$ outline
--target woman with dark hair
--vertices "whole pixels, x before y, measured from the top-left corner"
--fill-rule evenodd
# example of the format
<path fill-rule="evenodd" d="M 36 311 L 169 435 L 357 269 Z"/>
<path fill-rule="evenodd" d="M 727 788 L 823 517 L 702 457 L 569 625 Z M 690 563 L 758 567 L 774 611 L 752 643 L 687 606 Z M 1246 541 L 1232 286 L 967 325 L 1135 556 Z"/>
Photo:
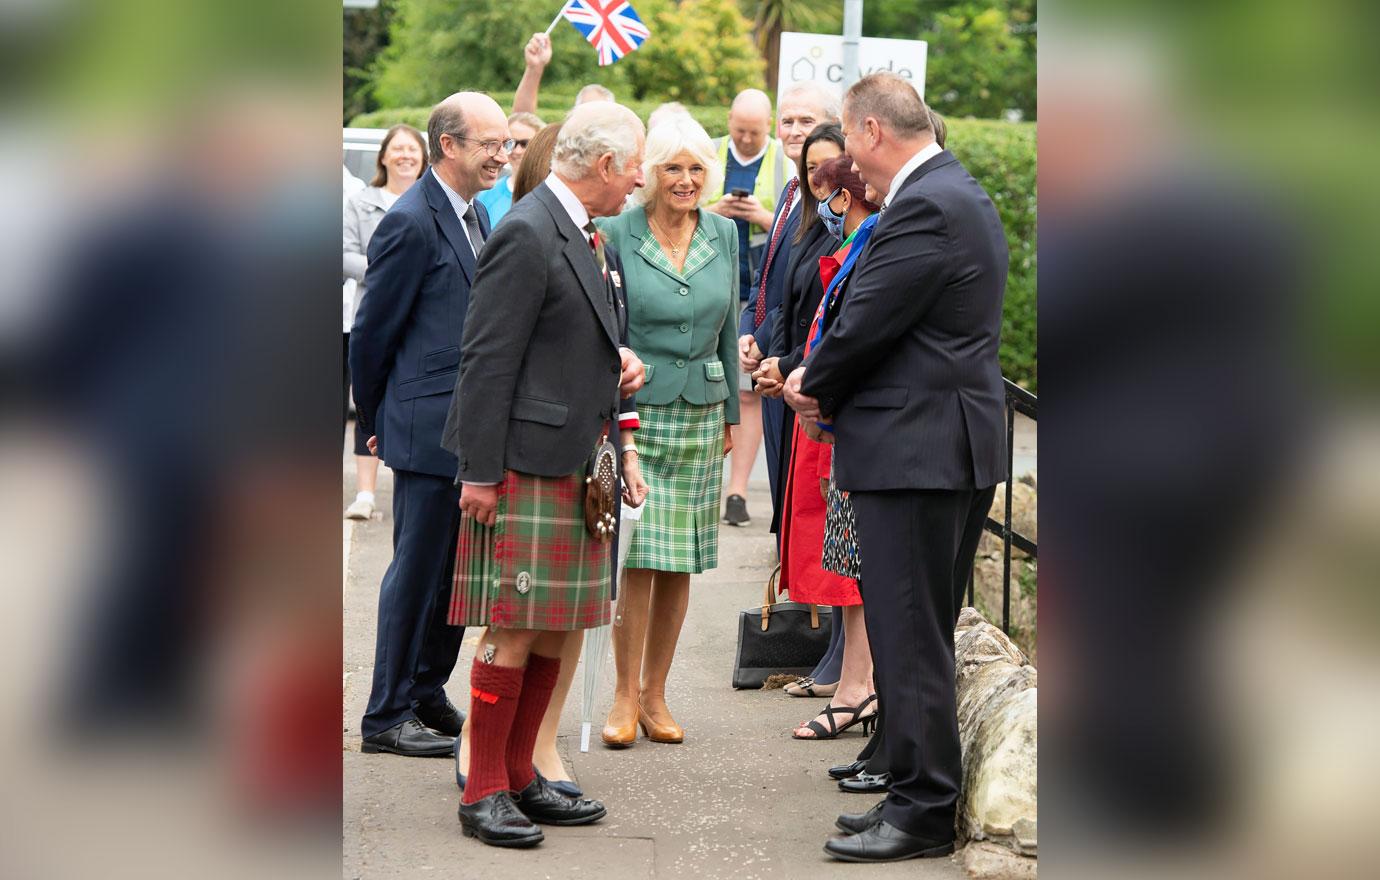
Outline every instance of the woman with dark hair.
<path fill-rule="evenodd" d="M 840 681 L 831 701 L 817 718 L 799 726 L 792 734 L 796 739 L 829 739 L 860 722 L 866 730 L 874 721 L 877 710 L 871 672 L 872 666 L 857 579 L 859 575 L 858 556 L 846 497 L 831 488 L 832 445 L 827 429 L 813 423 L 797 423 L 793 437 L 791 463 L 785 485 L 782 555 L 783 581 L 789 573 L 792 601 L 840 606 L 844 640 Z M 820 221 L 842 244 L 833 254 L 819 258 L 818 271 L 823 291 L 799 354 L 802 360 L 820 343 L 827 327 L 843 301 L 849 275 L 873 228 L 878 209 L 846 153 L 822 163 L 810 179 Z"/>
<path fill-rule="evenodd" d="M 368 245 L 380 220 L 401 194 L 413 185 L 428 168 L 426 144 L 421 133 L 411 126 L 400 124 L 389 129 L 381 143 L 376 160 L 376 173 L 369 186 L 354 193 L 344 204 L 343 245 L 344 277 L 356 281 L 355 291 L 349 311 L 344 316 L 345 366 L 344 390 L 346 418 L 348 419 L 349 376 L 348 369 L 349 336 L 355 310 L 363 297 Z M 354 440 L 356 464 L 357 497 L 346 509 L 346 518 L 366 520 L 372 516 L 379 458 L 371 455 L 366 445 L 367 439 L 356 425 Z"/>
<path fill-rule="evenodd" d="M 822 124 L 815 127 L 804 141 L 798 163 L 801 204 L 801 218 L 788 262 L 779 315 L 763 366 L 783 360 L 797 365 L 810 317 L 823 294 L 818 268 L 818 258 L 834 251 L 839 243 L 820 220 L 817 211 L 818 200 L 808 183 L 819 165 L 844 153 L 844 135 L 837 124 Z M 831 631 L 829 647 L 809 675 L 785 687 L 785 693 L 797 697 L 828 697 L 834 695 L 841 669 L 843 628 L 835 625 Z M 791 444 L 796 414 L 788 407 L 783 407 L 778 473 L 787 474 L 791 457 Z M 774 498 L 771 531 L 780 535 L 788 508 L 784 502 L 787 479 L 778 479 Z M 782 565 L 781 587 L 791 589 L 791 573 Z M 769 396 L 780 397 L 780 387 L 768 391 L 760 383 L 756 390 Z M 841 620 L 842 611 L 839 607 L 832 620 Z"/>

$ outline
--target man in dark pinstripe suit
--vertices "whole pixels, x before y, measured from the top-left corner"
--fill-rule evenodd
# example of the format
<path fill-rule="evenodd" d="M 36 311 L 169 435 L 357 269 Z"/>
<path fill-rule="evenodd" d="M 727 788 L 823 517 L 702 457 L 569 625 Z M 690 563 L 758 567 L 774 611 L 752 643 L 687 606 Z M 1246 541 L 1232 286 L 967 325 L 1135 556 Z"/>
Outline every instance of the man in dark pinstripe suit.
<path fill-rule="evenodd" d="M 1003 227 L 990 198 L 953 155 L 936 145 L 927 108 L 909 83 L 888 73 L 864 77 L 848 91 L 843 110 L 846 145 L 864 179 L 885 196 L 881 218 L 856 270 L 840 313 L 819 345 L 787 381 L 786 398 L 802 419 L 833 420 L 836 441 L 835 474 L 839 487 L 851 493 L 857 521 L 866 622 L 874 660 L 892 783 L 888 798 L 864 815 L 841 817 L 840 826 L 855 833 L 828 841 L 826 852 L 847 861 L 887 861 L 952 853 L 962 764 L 955 701 L 953 629 L 995 484 L 1006 479 L 1004 401 L 998 350 L 1008 253 Z"/>

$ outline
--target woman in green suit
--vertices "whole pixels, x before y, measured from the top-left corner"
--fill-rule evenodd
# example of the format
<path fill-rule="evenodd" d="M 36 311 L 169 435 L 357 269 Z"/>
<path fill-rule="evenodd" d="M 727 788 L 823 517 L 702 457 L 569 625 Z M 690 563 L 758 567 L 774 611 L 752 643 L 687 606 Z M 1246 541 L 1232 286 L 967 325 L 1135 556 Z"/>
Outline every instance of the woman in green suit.
<path fill-rule="evenodd" d="M 688 604 L 690 575 L 716 567 L 723 457 L 732 446 L 728 426 L 738 422 L 736 315 L 738 300 L 738 236 L 732 221 L 700 209 L 710 194 L 718 191 L 719 171 L 712 142 L 700 126 L 687 118 L 661 123 L 647 135 L 644 168 L 648 185 L 634 196 L 643 204 L 614 217 L 599 220 L 600 231 L 622 256 L 629 313 L 629 345 L 646 364 L 646 383 L 637 396 L 640 421 L 635 451 L 625 447 L 624 455 L 637 455 L 650 492 L 639 524 L 633 532 L 620 599 L 622 623 L 613 630 L 616 676 L 615 697 L 602 737 L 610 747 L 630 746 L 636 739 L 638 725 L 655 742 L 681 742 L 684 736 L 665 703 L 666 682 Z"/>

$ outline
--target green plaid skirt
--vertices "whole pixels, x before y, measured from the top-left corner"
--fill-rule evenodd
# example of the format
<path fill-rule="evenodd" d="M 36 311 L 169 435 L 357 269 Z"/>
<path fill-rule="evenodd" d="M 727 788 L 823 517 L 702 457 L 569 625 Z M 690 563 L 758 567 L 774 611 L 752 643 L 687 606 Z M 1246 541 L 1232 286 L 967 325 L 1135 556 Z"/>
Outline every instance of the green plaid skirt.
<path fill-rule="evenodd" d="M 671 572 L 698 573 L 717 567 L 720 499 L 722 492 L 724 425 L 724 404 L 696 405 L 679 399 L 667 405 L 638 404 L 640 427 L 635 434 L 641 472 L 649 488 L 644 511 L 633 536 L 625 566 Z"/>
<path fill-rule="evenodd" d="M 583 513 L 584 473 L 554 478 L 508 472 L 500 487 L 496 523 L 491 529 L 462 513 L 448 622 L 453 625 L 553 631 L 588 629 L 610 622 L 611 546 L 592 539 L 586 527 Z"/>

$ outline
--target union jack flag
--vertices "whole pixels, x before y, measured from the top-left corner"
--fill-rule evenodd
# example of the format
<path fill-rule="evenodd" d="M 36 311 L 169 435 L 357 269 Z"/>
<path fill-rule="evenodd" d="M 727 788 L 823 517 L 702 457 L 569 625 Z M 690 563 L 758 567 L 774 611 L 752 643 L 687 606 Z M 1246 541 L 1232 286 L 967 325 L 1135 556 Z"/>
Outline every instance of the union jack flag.
<path fill-rule="evenodd" d="M 608 66 L 636 49 L 651 35 L 628 0 L 569 0 L 561 14 L 596 48 L 599 66 Z"/>

